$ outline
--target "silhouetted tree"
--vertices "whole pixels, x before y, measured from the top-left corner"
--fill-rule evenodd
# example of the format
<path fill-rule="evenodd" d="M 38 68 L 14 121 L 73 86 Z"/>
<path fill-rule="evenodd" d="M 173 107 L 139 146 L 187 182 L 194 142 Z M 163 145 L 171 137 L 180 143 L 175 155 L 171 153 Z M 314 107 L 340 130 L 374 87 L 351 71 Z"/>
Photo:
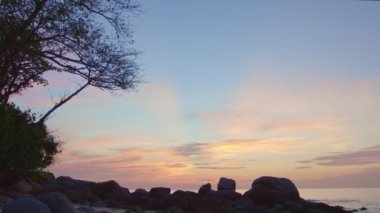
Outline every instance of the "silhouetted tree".
<path fill-rule="evenodd" d="M 44 78 L 44 74 L 49 71 L 62 72 L 77 76 L 83 79 L 82 83 L 74 92 L 63 97 L 39 119 L 37 123 L 43 123 L 50 114 L 88 86 L 93 86 L 106 91 L 125 90 L 134 88 L 139 81 L 138 73 L 139 69 L 135 61 L 137 53 L 134 49 L 126 48 L 125 44 L 133 44 L 128 21 L 128 13 L 135 11 L 139 6 L 129 0 L 0 0 L 0 103 L 7 104 L 11 96 L 20 93 L 36 84 L 47 85 L 48 81 Z"/>
<path fill-rule="evenodd" d="M 61 152 L 61 142 L 54 137 L 47 129 L 45 125 L 37 123 L 35 123 L 36 119 L 35 116 L 28 111 L 23 111 L 11 103 L 10 105 L 0 103 L 0 172 L 18 172 L 39 170 L 45 168 L 53 163 L 56 155 Z"/>

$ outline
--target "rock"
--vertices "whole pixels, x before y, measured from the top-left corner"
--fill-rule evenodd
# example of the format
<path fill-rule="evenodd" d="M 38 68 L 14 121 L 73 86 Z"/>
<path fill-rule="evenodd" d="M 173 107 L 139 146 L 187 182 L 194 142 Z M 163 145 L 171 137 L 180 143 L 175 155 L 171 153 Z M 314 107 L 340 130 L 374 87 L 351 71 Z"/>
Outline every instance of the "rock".
<path fill-rule="evenodd" d="M 166 203 L 167 198 L 161 197 L 153 197 L 152 200 L 150 207 L 149 206 L 148 210 L 154 210 L 158 211 L 163 209 L 164 207 L 165 201 Z"/>
<path fill-rule="evenodd" d="M 44 188 L 39 182 L 29 181 L 29 183 L 32 187 L 32 193 L 35 194 L 40 192 L 44 190 Z"/>
<path fill-rule="evenodd" d="M 58 191 L 60 192 L 66 196 L 69 200 L 75 203 L 85 204 L 86 203 L 95 203 L 101 201 L 101 199 L 95 195 L 91 193 L 88 189 L 84 188 L 77 187 L 75 188 L 66 187 Z"/>
<path fill-rule="evenodd" d="M 231 191 L 235 191 L 236 189 L 236 184 L 235 180 L 223 177 L 219 180 L 217 187 L 217 191 L 222 191 L 226 190 Z"/>
<path fill-rule="evenodd" d="M 134 192 L 135 194 L 142 195 L 149 195 L 149 192 L 144 189 L 138 188 L 140 189 L 136 189 Z"/>
<path fill-rule="evenodd" d="M 57 183 L 61 185 L 77 185 L 77 181 L 74 179 L 68 176 L 59 176 L 56 180 Z"/>
<path fill-rule="evenodd" d="M 155 188 L 151 188 L 150 192 L 149 192 L 151 196 L 156 197 L 169 197 L 170 195 L 171 190 L 170 188 L 160 187 L 153 187 Z"/>
<path fill-rule="evenodd" d="M 232 200 L 231 201 L 241 198 L 242 198 L 242 194 L 234 191 L 226 190 L 221 191 L 217 192 L 222 195 L 222 197 L 228 200 Z"/>
<path fill-rule="evenodd" d="M 33 186 L 25 180 L 20 180 L 16 182 L 9 187 L 8 190 L 10 190 L 14 192 L 16 192 L 20 194 L 22 194 L 29 193 L 33 191 Z"/>
<path fill-rule="evenodd" d="M 123 213 L 145 213 L 145 211 L 141 208 L 137 206 L 133 206 L 132 208 L 131 206 L 131 209 L 126 211 L 126 212 Z"/>
<path fill-rule="evenodd" d="M 4 196 L 0 195 L 0 204 L 4 205 L 4 206 L 12 202 L 13 200 L 14 199 Z"/>
<path fill-rule="evenodd" d="M 95 183 L 90 181 L 81 180 L 77 179 L 74 179 L 68 176 L 61 176 L 56 179 L 56 183 L 60 185 L 71 186 L 90 186 L 95 185 Z"/>
<path fill-rule="evenodd" d="M 50 213 L 49 207 L 45 204 L 35 199 L 27 197 L 22 197 L 14 200 L 10 203 L 4 206 L 3 213 Z"/>
<path fill-rule="evenodd" d="M 51 193 L 44 194 L 37 197 L 37 199 L 47 205 L 50 209 L 52 213 L 76 213 L 76 211 L 73 205 L 68 198 L 64 195 L 60 193 L 56 192 L 49 192 Z"/>
<path fill-rule="evenodd" d="M 271 210 L 275 213 L 287 213 L 285 212 L 294 213 L 302 213 L 307 212 L 307 210 L 301 203 L 297 202 L 288 202 L 282 205 L 277 205 Z"/>
<path fill-rule="evenodd" d="M 203 196 L 193 202 L 191 207 L 192 211 L 189 212 L 193 212 L 215 212 L 220 212 L 221 209 L 224 203 L 223 204 L 222 200 L 217 197 L 207 196 Z"/>
<path fill-rule="evenodd" d="M 222 212 L 255 212 L 251 210 L 254 208 L 254 204 L 252 200 L 248 199 L 236 199 L 236 200 L 229 204 L 224 206 L 222 210 Z"/>
<path fill-rule="evenodd" d="M 44 172 L 42 171 L 38 173 L 38 178 L 37 182 L 43 185 L 45 184 L 54 183 L 56 179 L 55 178 L 54 174 L 49 172 Z"/>
<path fill-rule="evenodd" d="M 78 207 L 77 210 L 81 213 L 96 213 L 96 210 L 90 207 L 84 206 L 80 207 Z"/>
<path fill-rule="evenodd" d="M 134 193 L 129 197 L 127 202 L 132 205 L 142 207 L 140 208 L 146 209 L 150 208 L 150 207 L 152 203 L 152 198 L 149 197 L 144 195 L 134 194 Z"/>
<path fill-rule="evenodd" d="M 362 207 L 358 210 L 363 211 L 369 210 L 365 207 Z"/>
<path fill-rule="evenodd" d="M 189 203 L 191 202 L 192 198 L 189 194 L 184 191 L 178 190 L 177 190 L 166 199 L 163 207 L 166 209 L 172 207 L 177 207 L 183 210 L 187 210 L 189 207 Z"/>
<path fill-rule="evenodd" d="M 299 193 L 296 187 L 293 182 L 286 178 L 281 178 L 264 176 L 253 181 L 251 190 L 250 190 L 243 195 L 253 200 L 256 204 L 263 205 L 270 205 L 279 204 L 291 201 L 299 201 L 300 199 Z"/>
<path fill-rule="evenodd" d="M 203 195 L 212 190 L 212 187 L 210 183 L 208 183 L 203 185 L 199 188 L 198 193 L 199 195 Z"/>
<path fill-rule="evenodd" d="M 202 196 L 200 197 L 211 197 L 216 198 L 220 200 L 224 199 L 222 193 L 218 192 L 214 190 L 212 190 L 208 192 Z"/>
<path fill-rule="evenodd" d="M 130 196 L 129 190 L 120 186 L 116 181 L 112 180 L 110 181 L 109 181 L 97 183 L 92 186 L 92 190 L 93 194 L 99 197 L 99 198 L 119 201 L 123 201 L 127 200 Z"/>
<path fill-rule="evenodd" d="M 164 210 L 164 213 L 184 213 L 186 212 L 182 209 L 177 207 L 171 207 L 169 208 Z"/>

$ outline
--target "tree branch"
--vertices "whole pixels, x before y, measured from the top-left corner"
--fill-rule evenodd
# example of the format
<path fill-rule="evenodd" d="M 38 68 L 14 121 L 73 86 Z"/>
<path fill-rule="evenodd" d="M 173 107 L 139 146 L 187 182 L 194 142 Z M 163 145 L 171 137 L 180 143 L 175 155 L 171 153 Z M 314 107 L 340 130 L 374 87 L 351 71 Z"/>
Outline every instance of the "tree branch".
<path fill-rule="evenodd" d="M 56 110 L 71 99 L 72 98 L 77 95 L 84 89 L 88 86 L 90 85 L 91 81 L 89 80 L 88 82 L 79 88 L 74 92 L 70 95 L 66 97 L 64 97 L 49 110 L 41 117 L 37 123 L 39 124 L 43 124 L 48 117 Z"/>

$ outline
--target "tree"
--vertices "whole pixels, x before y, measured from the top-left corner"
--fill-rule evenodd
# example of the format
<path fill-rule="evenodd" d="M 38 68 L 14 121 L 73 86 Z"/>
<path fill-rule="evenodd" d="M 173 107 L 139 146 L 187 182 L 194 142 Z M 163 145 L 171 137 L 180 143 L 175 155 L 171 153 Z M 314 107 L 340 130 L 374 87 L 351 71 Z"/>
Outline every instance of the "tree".
<path fill-rule="evenodd" d="M 47 129 L 45 125 L 41 124 L 35 123 L 35 116 L 28 111 L 22 111 L 14 105 L 0 104 L 0 172 L 21 172 L 38 170 L 45 168 L 54 162 L 54 159 L 57 154 L 61 152 L 61 142 L 56 139 Z"/>
<path fill-rule="evenodd" d="M 60 107 L 87 87 L 92 86 L 106 91 L 127 90 L 135 87 L 139 82 L 139 68 L 135 61 L 137 53 L 134 49 L 126 48 L 125 44 L 133 43 L 128 21 L 128 13 L 138 10 L 138 5 L 128 0 L 1 0 L 0 7 L 0 103 L 8 105 L 11 96 L 21 93 L 25 90 L 39 84 L 46 86 L 49 82 L 44 77 L 45 72 L 61 72 L 80 77 L 81 85 L 75 91 L 63 97 L 36 122 L 43 123 L 51 113 Z M 109 29 L 114 29 L 111 33 Z"/>

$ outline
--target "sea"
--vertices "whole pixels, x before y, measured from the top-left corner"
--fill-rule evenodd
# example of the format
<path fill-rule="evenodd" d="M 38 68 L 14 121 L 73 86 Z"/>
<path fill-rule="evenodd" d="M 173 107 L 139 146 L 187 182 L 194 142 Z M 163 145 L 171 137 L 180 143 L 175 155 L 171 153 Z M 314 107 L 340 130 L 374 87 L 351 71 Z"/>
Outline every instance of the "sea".
<path fill-rule="evenodd" d="M 358 210 L 364 207 L 368 210 L 358 211 L 365 213 L 380 213 L 380 188 L 325 188 L 321 189 L 311 188 L 309 189 L 299 189 L 300 196 L 307 200 L 317 201 L 336 206 L 342 206 L 348 209 L 356 209 Z"/>

